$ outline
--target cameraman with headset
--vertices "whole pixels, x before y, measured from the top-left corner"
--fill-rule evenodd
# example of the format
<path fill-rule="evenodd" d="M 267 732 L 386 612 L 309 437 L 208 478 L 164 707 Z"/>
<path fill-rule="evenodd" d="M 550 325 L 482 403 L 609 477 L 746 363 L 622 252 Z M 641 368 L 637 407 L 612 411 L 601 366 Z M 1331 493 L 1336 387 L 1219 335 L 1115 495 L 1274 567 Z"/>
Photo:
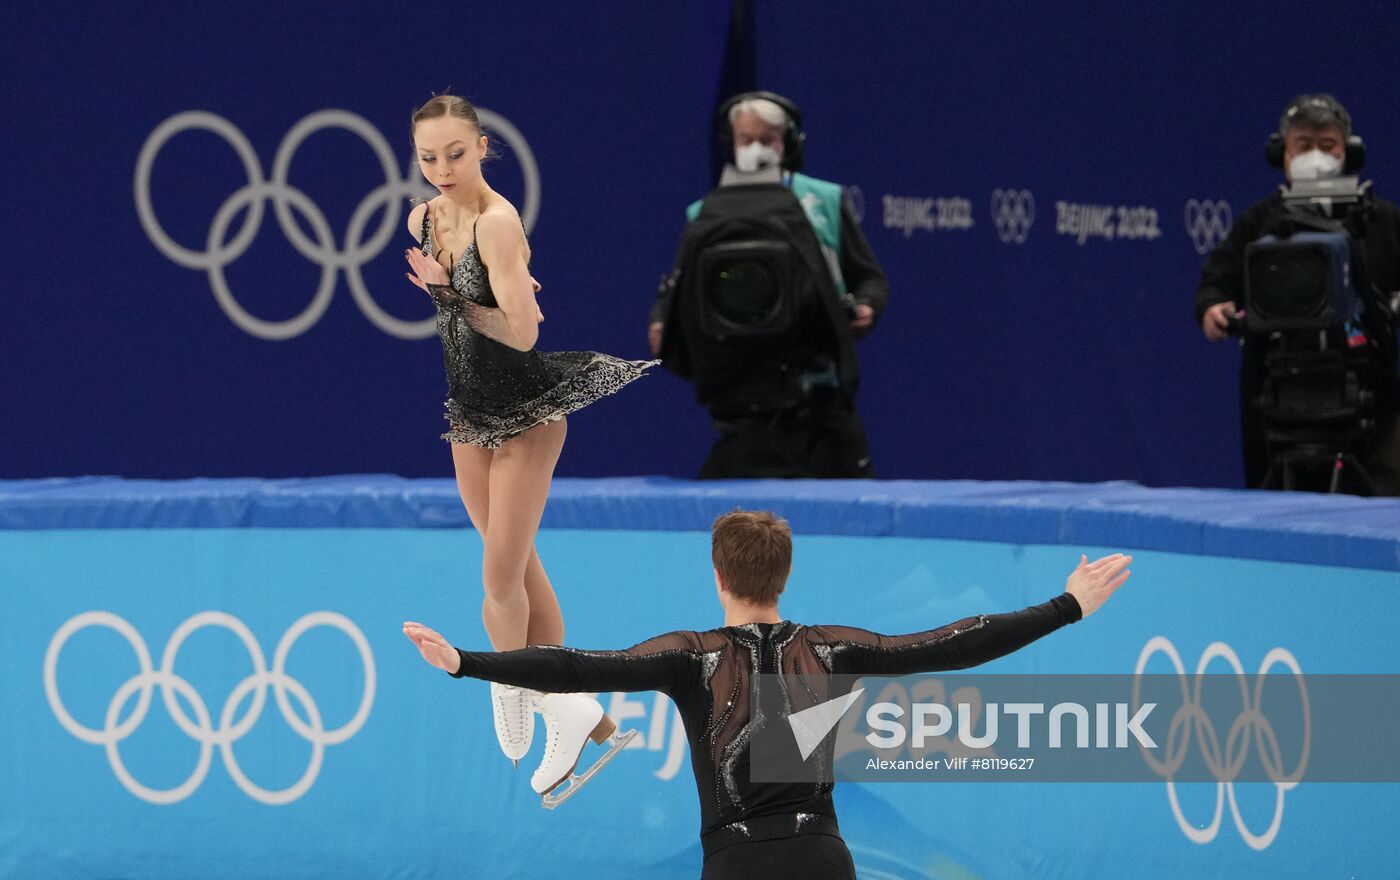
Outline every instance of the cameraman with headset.
<path fill-rule="evenodd" d="M 1287 189 L 1254 204 L 1238 217 L 1225 240 L 1207 258 L 1195 299 L 1195 318 L 1206 338 L 1215 343 L 1237 333 L 1241 338 L 1240 403 L 1246 487 L 1254 488 L 1277 483 L 1279 476 L 1266 435 L 1267 422 L 1260 400 L 1270 374 L 1266 358 L 1280 335 L 1250 331 L 1245 310 L 1246 252 L 1251 244 L 1270 234 L 1284 239 L 1300 229 L 1309 229 L 1312 222 L 1286 201 Z M 1359 456 L 1384 494 L 1395 494 L 1400 462 L 1395 461 L 1396 348 L 1393 297 L 1400 288 L 1400 212 L 1388 201 L 1370 197 L 1350 210 L 1366 212 L 1346 227 L 1365 231 L 1351 243 L 1360 314 L 1346 324 L 1344 345 L 1366 355 L 1363 382 L 1374 396 L 1375 439 Z M 1284 172 L 1291 185 L 1357 174 L 1365 160 L 1365 147 L 1360 137 L 1353 133 L 1349 114 L 1331 95 L 1300 95 L 1284 110 L 1278 133 L 1270 136 L 1266 149 L 1269 163 Z M 1334 216 L 1347 209 L 1319 208 L 1317 217 L 1324 223 L 1329 210 Z"/>
<path fill-rule="evenodd" d="M 733 159 L 716 190 L 690 206 L 674 271 L 663 280 L 648 326 L 649 346 L 667 368 L 695 384 L 697 401 L 708 408 L 719 436 L 700 471 L 699 478 L 856 478 L 873 476 L 865 433 L 853 407 L 858 375 L 853 341 L 870 332 L 886 305 L 889 285 L 837 184 L 800 174 L 804 136 L 799 108 L 781 95 L 762 91 L 739 94 L 721 104 L 715 125 L 726 148 L 732 145 Z"/>

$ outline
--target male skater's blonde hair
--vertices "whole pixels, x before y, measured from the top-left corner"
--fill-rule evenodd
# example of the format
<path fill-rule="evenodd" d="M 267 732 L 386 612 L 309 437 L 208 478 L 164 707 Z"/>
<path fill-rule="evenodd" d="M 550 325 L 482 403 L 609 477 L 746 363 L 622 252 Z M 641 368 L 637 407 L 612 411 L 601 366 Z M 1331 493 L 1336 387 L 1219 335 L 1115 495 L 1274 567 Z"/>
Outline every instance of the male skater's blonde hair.
<path fill-rule="evenodd" d="M 758 605 L 774 604 L 782 592 L 791 570 L 792 556 L 791 530 L 786 521 L 769 512 L 736 510 L 715 519 L 712 529 L 712 560 L 726 587 L 737 598 Z"/>

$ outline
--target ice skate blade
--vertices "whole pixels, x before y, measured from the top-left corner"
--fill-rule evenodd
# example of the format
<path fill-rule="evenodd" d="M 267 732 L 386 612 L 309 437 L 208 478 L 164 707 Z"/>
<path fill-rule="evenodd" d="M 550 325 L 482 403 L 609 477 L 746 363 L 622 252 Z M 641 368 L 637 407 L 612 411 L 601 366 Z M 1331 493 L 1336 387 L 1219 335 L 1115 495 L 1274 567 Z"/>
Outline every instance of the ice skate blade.
<path fill-rule="evenodd" d="M 640 734 L 638 730 L 631 730 L 616 732 L 614 727 L 614 732 L 604 740 L 609 750 L 599 757 L 587 770 L 580 774 L 576 774 L 571 771 L 568 777 L 544 792 L 541 796 L 542 808 L 547 809 L 554 809 L 564 802 L 579 790 L 600 770 Z"/>

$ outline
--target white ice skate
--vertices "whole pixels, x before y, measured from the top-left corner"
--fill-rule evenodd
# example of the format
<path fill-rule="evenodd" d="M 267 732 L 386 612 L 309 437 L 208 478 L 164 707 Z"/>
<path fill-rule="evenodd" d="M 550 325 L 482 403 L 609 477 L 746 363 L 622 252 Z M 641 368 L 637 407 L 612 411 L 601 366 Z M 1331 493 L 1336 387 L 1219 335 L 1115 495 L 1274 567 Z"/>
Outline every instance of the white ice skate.
<path fill-rule="evenodd" d="M 534 703 L 539 694 L 529 689 L 491 682 L 491 691 L 495 728 L 502 751 L 518 766 L 519 760 L 529 752 L 533 737 L 534 721 Z"/>
<path fill-rule="evenodd" d="M 635 729 L 618 733 L 614 722 L 608 718 L 597 700 L 578 694 L 546 694 L 535 703 L 545 721 L 548 740 L 542 763 L 532 776 L 532 788 L 542 796 L 542 807 L 552 810 L 577 792 L 605 765 L 639 733 Z M 573 772 L 589 739 L 600 745 L 606 745 L 608 750 L 580 775 Z M 556 794 L 556 789 L 567 781 L 568 786 Z"/>

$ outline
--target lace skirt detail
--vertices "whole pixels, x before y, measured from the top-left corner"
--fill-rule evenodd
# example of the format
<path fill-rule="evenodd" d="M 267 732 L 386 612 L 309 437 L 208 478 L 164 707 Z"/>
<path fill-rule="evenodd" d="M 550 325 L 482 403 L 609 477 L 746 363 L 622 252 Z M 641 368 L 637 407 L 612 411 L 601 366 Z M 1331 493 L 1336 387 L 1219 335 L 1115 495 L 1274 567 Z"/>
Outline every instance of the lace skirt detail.
<path fill-rule="evenodd" d="M 493 449 L 499 448 L 505 441 L 538 425 L 558 420 L 604 397 L 615 393 L 661 361 L 630 361 L 594 352 L 550 352 L 539 355 L 560 369 L 562 380 L 537 397 L 501 412 L 488 412 L 466 406 L 460 401 L 450 398 L 445 403 L 445 415 L 450 427 L 441 439 Z"/>

